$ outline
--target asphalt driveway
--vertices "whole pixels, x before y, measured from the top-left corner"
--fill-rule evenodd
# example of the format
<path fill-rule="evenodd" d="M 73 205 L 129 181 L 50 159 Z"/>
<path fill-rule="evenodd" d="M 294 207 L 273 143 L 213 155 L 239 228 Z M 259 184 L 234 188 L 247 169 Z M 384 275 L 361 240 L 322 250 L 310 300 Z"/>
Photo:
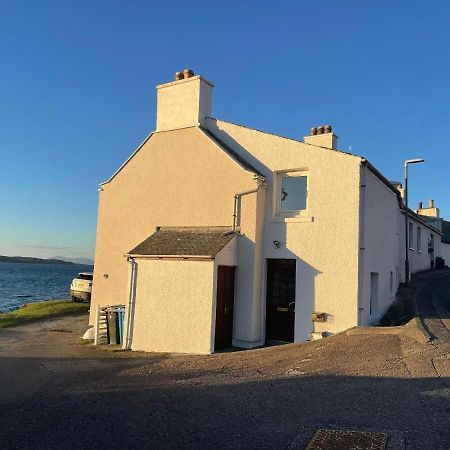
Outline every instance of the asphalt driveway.
<path fill-rule="evenodd" d="M 426 449 L 450 449 L 450 351 L 445 340 L 445 329 L 441 329 L 441 338 L 428 342 L 414 322 L 404 327 L 355 329 L 343 334 L 306 344 L 294 344 L 249 351 L 200 356 L 111 352 L 79 344 L 79 339 L 86 327 L 87 317 L 80 316 L 40 322 L 0 332 L 0 447 L 40 449 L 137 448 L 304 448 L 318 427 L 385 432 L 389 435 L 389 448 Z M 443 272 L 440 277 L 424 280 L 420 304 L 430 306 L 429 312 L 438 305 L 442 314 L 449 302 L 447 286 L 450 282 L 449 272 Z M 427 320 L 440 320 L 428 312 Z"/>

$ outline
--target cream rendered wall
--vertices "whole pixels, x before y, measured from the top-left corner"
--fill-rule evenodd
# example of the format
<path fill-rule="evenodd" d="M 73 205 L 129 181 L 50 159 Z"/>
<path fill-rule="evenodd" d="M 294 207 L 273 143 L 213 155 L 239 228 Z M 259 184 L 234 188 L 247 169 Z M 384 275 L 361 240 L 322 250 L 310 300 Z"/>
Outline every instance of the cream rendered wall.
<path fill-rule="evenodd" d="M 124 255 L 151 234 L 157 226 L 231 226 L 233 221 L 234 194 L 243 190 L 254 189 L 257 185 L 252 173 L 244 170 L 205 136 L 198 128 L 189 128 L 181 130 L 155 133 L 117 174 L 111 181 L 103 185 L 99 197 L 99 206 L 92 303 L 90 323 L 95 323 L 95 306 L 128 303 L 128 264 Z M 257 194 L 246 196 L 243 206 L 242 230 L 249 240 L 254 240 L 256 227 Z M 241 272 L 248 270 L 245 266 Z"/>
<path fill-rule="evenodd" d="M 359 210 L 360 158 L 273 135 L 222 121 L 208 119 L 205 125 L 256 167 L 267 177 L 269 189 L 266 193 L 265 207 L 263 260 L 260 302 L 260 342 L 264 341 L 265 319 L 266 263 L 268 258 L 294 258 L 297 262 L 297 279 L 295 342 L 309 340 L 311 331 L 335 333 L 357 325 Z M 273 201 L 274 195 L 274 172 L 288 169 L 303 169 L 309 172 L 308 212 L 302 217 L 287 219 L 274 215 Z M 329 322 L 317 325 L 314 330 L 310 314 L 314 311 L 329 313 Z M 277 250 L 273 243 L 274 239 L 280 241 L 281 245 Z M 234 338 L 240 339 L 239 328 Z"/>
<path fill-rule="evenodd" d="M 203 123 L 205 117 L 211 115 L 212 99 L 212 92 L 213 84 L 199 76 L 189 78 L 157 86 L 157 122 L 156 127 L 157 131 L 172 130 L 189 126 L 197 125 Z"/>
<path fill-rule="evenodd" d="M 136 258 L 137 266 L 136 289 L 132 341 L 131 346 L 132 350 L 147 351 L 207 354 L 213 352 L 211 333 L 212 325 L 213 307 L 214 265 L 213 260 L 205 261 L 181 260 L 160 260 Z"/>
<path fill-rule="evenodd" d="M 377 178 L 366 166 L 361 166 L 362 211 L 361 238 L 360 246 L 361 250 L 360 265 L 360 293 L 359 312 L 360 316 L 359 325 L 365 325 L 376 322 L 385 312 L 390 305 L 394 301 L 398 285 L 398 257 L 399 247 L 398 224 L 398 214 L 399 208 L 396 194 Z M 370 304 L 371 272 L 378 273 L 379 284 L 378 289 L 378 308 L 370 314 Z M 391 291 L 391 271 L 393 278 Z"/>

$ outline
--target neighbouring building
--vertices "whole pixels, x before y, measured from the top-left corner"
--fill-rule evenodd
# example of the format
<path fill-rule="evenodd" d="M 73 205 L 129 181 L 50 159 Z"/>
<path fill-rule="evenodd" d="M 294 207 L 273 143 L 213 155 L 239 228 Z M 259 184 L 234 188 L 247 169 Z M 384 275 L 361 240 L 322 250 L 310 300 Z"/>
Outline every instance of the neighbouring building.
<path fill-rule="evenodd" d="M 419 215 L 431 225 L 442 233 L 441 240 L 441 256 L 444 260 L 447 265 L 450 265 L 450 222 L 445 220 L 440 217 L 440 210 L 436 206 L 434 200 L 430 199 L 427 207 L 424 207 L 422 202 L 419 202 L 419 206 L 416 212 Z M 431 242 L 430 245 L 430 257 L 433 258 L 432 247 Z"/>
<path fill-rule="evenodd" d="M 225 347 L 255 348 L 271 341 L 299 342 L 331 335 L 355 326 L 375 323 L 394 300 L 397 288 L 404 275 L 404 209 L 400 190 L 385 178 L 366 158 L 338 150 L 337 136 L 330 126 L 315 127 L 303 142 L 212 118 L 212 83 L 188 70 L 176 73 L 176 81 L 157 86 L 157 127 L 110 179 L 101 185 L 100 192 L 91 321 L 94 325 L 96 305 L 124 304 L 126 308 L 125 346 L 134 350 L 201 353 L 210 353 Z M 441 232 L 411 210 L 410 221 L 411 272 L 430 268 L 430 259 L 440 255 Z"/>

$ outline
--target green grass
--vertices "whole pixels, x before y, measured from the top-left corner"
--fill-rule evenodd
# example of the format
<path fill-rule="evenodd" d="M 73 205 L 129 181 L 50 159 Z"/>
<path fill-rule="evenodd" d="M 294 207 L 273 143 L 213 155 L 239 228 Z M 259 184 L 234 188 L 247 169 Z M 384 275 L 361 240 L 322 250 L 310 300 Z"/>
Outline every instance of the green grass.
<path fill-rule="evenodd" d="M 32 303 L 21 308 L 7 313 L 0 314 L 0 329 L 4 328 L 17 326 L 42 319 L 77 314 L 84 312 L 87 312 L 90 307 L 90 303 L 77 303 L 70 300 L 51 300 L 53 301 L 48 301 Z"/>

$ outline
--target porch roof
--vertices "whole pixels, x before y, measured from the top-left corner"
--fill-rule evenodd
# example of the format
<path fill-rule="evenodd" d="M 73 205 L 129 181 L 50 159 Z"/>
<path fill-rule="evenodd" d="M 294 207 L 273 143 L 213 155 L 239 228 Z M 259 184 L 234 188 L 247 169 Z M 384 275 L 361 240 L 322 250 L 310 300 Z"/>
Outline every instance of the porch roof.
<path fill-rule="evenodd" d="M 127 256 L 180 257 L 204 257 L 213 258 L 227 244 L 232 240 L 235 235 L 232 231 L 231 227 L 161 227 L 129 252 Z"/>

